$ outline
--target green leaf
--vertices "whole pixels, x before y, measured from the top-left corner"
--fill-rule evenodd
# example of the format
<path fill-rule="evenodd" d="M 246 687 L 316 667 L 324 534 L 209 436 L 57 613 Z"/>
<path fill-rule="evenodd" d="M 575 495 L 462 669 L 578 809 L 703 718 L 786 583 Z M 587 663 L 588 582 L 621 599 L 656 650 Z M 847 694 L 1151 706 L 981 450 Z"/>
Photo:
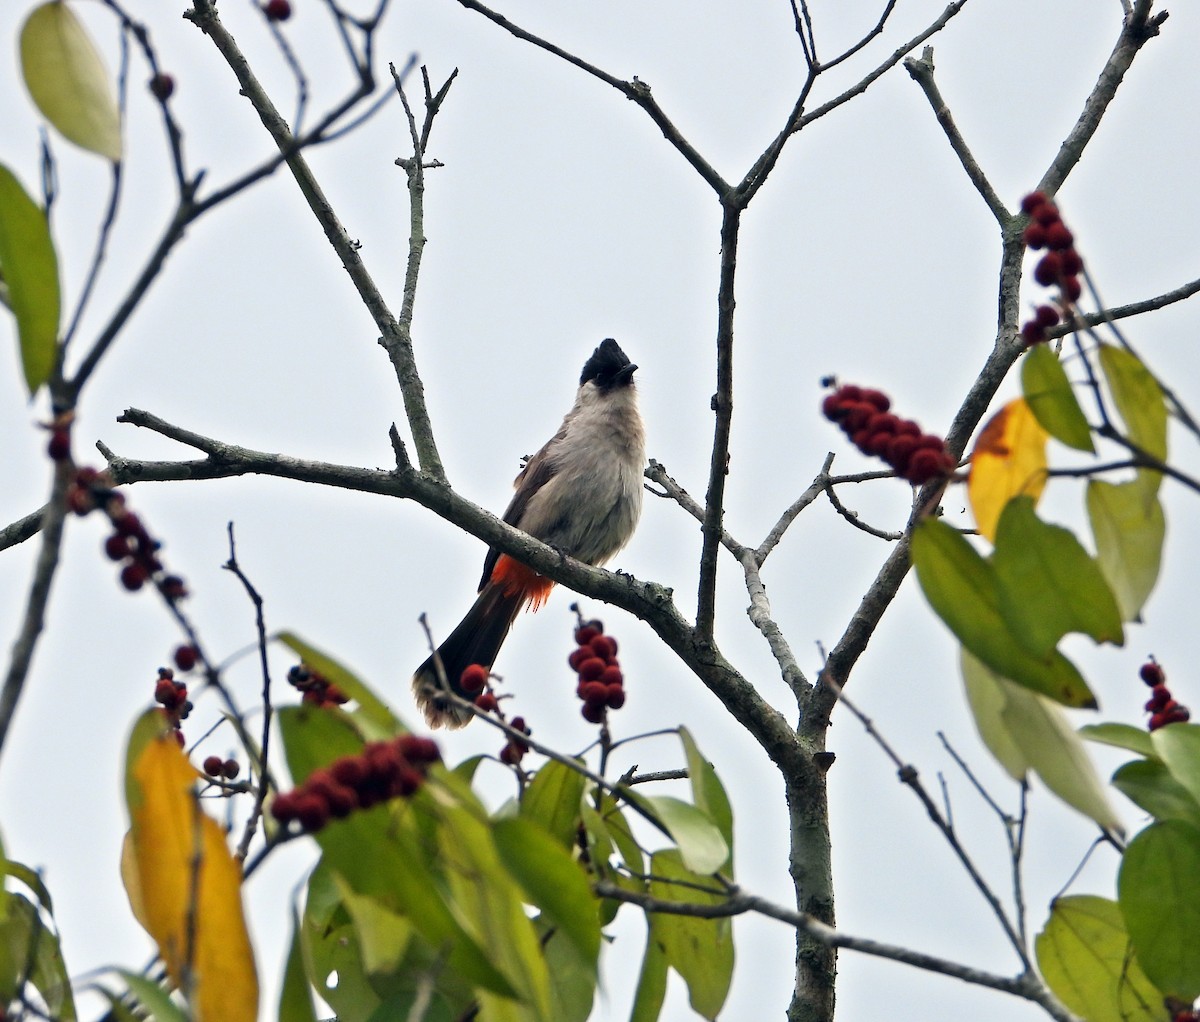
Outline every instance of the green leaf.
<path fill-rule="evenodd" d="M 44 212 L 29 196 L 9 169 L 0 164 L 0 274 L 7 286 L 8 300 L 16 320 L 21 361 L 26 384 L 31 396 L 49 379 L 56 358 L 61 299 L 57 256 Z"/>
<path fill-rule="evenodd" d="M 1107 642 L 1122 646 L 1124 640 L 1120 611 L 1101 569 L 1069 530 L 1043 522 L 1036 516 L 1033 499 L 1020 495 L 1009 501 L 999 520 L 992 562 L 999 582 L 1000 611 L 1011 632 L 1029 652 L 1040 659 L 1053 651 L 1064 634 L 1082 632 L 1098 643 Z"/>
<path fill-rule="evenodd" d="M 1036 345 L 1027 352 L 1022 362 L 1021 376 L 1023 395 L 1038 421 L 1048 433 L 1066 445 L 1081 451 L 1095 452 L 1090 429 L 1058 356 L 1046 345 Z"/>
<path fill-rule="evenodd" d="M 1102 343 L 1098 347 L 1099 360 L 1115 404 L 1126 426 L 1128 439 L 1152 457 L 1165 462 L 1167 457 L 1167 408 L 1161 388 L 1147 368 L 1136 356 L 1122 348 Z"/>
<path fill-rule="evenodd" d="M 690 732 L 682 726 L 679 733 L 685 754 L 694 803 L 718 828 L 729 849 L 729 858 L 719 869 L 731 870 L 733 849 L 733 819 L 732 808 L 727 795 L 711 763 L 703 756 Z"/>
<path fill-rule="evenodd" d="M 551 760 L 538 770 L 522 797 L 520 807 L 521 816 L 536 822 L 548 833 L 554 836 L 564 848 L 572 848 L 576 841 L 581 811 L 581 801 L 586 781 L 580 772 L 563 763 Z"/>
<path fill-rule="evenodd" d="M 686 866 L 695 873 L 708 875 L 719 870 L 729 858 L 729 848 L 719 829 L 703 812 L 693 805 L 670 796 L 641 796 L 641 801 L 649 806 L 675 842 Z"/>
<path fill-rule="evenodd" d="M 1089 1022 L 1164 1022 L 1166 1016 L 1162 1004 L 1162 995 L 1147 979 L 1132 954 L 1121 911 L 1116 902 L 1089 895 L 1061 897 L 1054 902 L 1045 927 L 1036 939 L 1035 948 L 1039 968 L 1048 985 L 1065 1006 Z"/>
<path fill-rule="evenodd" d="M 409 731 L 379 697 L 351 671 L 333 658 L 302 640 L 293 633 L 285 631 L 277 634 L 275 638 L 298 655 L 305 664 L 315 670 L 358 704 L 358 710 L 354 715 L 362 718 L 377 732 L 370 737 L 391 737 Z"/>
<path fill-rule="evenodd" d="M 1195 724 L 1173 723 L 1153 731 L 1151 738 L 1155 751 L 1172 775 L 1190 794 L 1192 798 L 1200 802 L 1200 725 Z"/>
<path fill-rule="evenodd" d="M 1024 752 L 1005 721 L 1003 713 L 1009 697 L 1009 689 L 1000 683 L 1000 677 L 964 648 L 960 646 L 960 666 L 969 706 L 978 732 L 984 744 L 1013 780 L 1024 781 L 1031 766 Z"/>
<path fill-rule="evenodd" d="M 470 808 L 440 806 L 441 824 L 438 828 L 438 860 L 444 871 L 456 915 L 480 947 L 487 949 L 492 967 L 502 973 L 512 988 L 500 996 L 517 1001 L 536 1019 L 548 1019 L 550 1007 L 549 978 L 534 927 L 525 913 L 522 891 L 502 861 L 488 826 Z M 480 1003 L 491 1004 L 496 1012 L 507 1009 L 486 997 Z"/>
<path fill-rule="evenodd" d="M 1086 490 L 1086 504 L 1097 551 L 1098 562 L 1112 588 L 1125 621 L 1140 620 L 1141 610 L 1157 582 L 1160 570 L 1165 533 L 1165 517 L 1156 492 L 1157 473 L 1140 472 L 1135 480 L 1118 484 L 1091 479 Z"/>
<path fill-rule="evenodd" d="M 277 1022 L 317 1022 L 316 1014 L 303 958 L 301 924 L 294 906 L 292 912 L 292 935 L 281 990 Z"/>
<path fill-rule="evenodd" d="M 25 22 L 20 33 L 20 51 L 24 81 L 33 101 L 46 119 L 67 139 L 83 148 L 116 162 L 122 155 L 120 115 L 113 86 L 99 54 L 83 26 L 64 2 L 53 0 L 34 9 Z"/>
<path fill-rule="evenodd" d="M 552 1019 L 556 1022 L 586 1022 L 590 1016 L 595 998 L 597 979 L 595 963 L 589 965 L 581 961 L 578 953 L 570 941 L 557 932 L 551 933 L 543 928 L 542 937 L 545 957 L 551 984 Z"/>
<path fill-rule="evenodd" d="M 1190 1002 L 1200 995 L 1200 829 L 1178 820 L 1154 823 L 1137 835 L 1126 848 L 1118 878 L 1119 903 L 1138 959 L 1149 980 L 1165 994 Z"/>
<path fill-rule="evenodd" d="M 1137 760 L 1126 764 L 1117 769 L 1112 778 L 1113 785 L 1134 803 L 1158 820 L 1178 819 L 1200 826 L 1200 804 L 1176 778 L 1172 776 L 1164 764 L 1156 760 Z"/>
<path fill-rule="evenodd" d="M 597 899 L 592 893 L 587 877 L 581 867 L 553 836 L 528 819 L 518 818 L 495 822 L 492 835 L 503 864 L 522 887 L 529 901 L 541 910 L 545 919 L 570 941 L 581 961 L 593 970 L 597 967 L 601 938 Z"/>
<path fill-rule="evenodd" d="M 51 897 L 40 876 L 36 871 L 25 865 L 5 859 L 0 849 L 0 876 L 12 876 L 31 890 L 47 913 L 53 915 L 53 907 Z M 0 919 L 4 914 L 0 909 Z M 5 886 L 0 882 L 0 889 Z"/>
<path fill-rule="evenodd" d="M 157 983 L 141 975 L 123 970 L 118 970 L 131 993 L 150 1014 L 154 1022 L 191 1022 L 185 1011 L 172 1000 L 169 993 Z"/>
<path fill-rule="evenodd" d="M 381 1000 L 371 987 L 362 964 L 362 955 L 356 932 L 344 907 L 336 898 L 336 889 L 332 871 L 320 863 L 310 877 L 301 931 L 305 968 L 318 995 L 333 1008 L 340 1019 L 367 1019 L 379 1004 Z"/>
<path fill-rule="evenodd" d="M 691 1007 L 704 1018 L 715 1019 L 723 1006 L 731 983 L 734 961 L 731 920 L 727 917 L 710 919 L 659 912 L 651 916 L 652 937 L 661 944 L 669 965 L 676 970 L 687 985 Z M 717 905 L 726 901 L 723 893 L 707 893 L 696 888 L 712 884 L 708 878 L 687 868 L 677 850 L 669 849 L 652 855 L 650 893 L 661 900 L 704 905 Z"/>
<path fill-rule="evenodd" d="M 1104 827 L 1120 833 L 1122 826 L 1108 799 L 1106 790 L 1087 755 L 1085 747 L 1059 706 L 1046 698 L 1000 677 L 965 651 L 962 656 L 962 670 L 970 692 L 975 691 L 971 703 L 981 736 L 1013 776 L 1018 777 L 1013 768 L 1021 764 L 1035 771 L 1046 786 L 1062 800 Z M 996 743 L 1011 758 L 1011 762 L 995 751 Z M 991 688 L 991 692 L 980 698 L 978 694 Z"/>
<path fill-rule="evenodd" d="M 922 591 L 936 613 L 972 654 L 998 674 L 1071 707 L 1096 707 L 1095 699 L 1077 669 L 1057 650 L 1044 657 L 1035 657 L 1016 641 L 1000 612 L 1000 586 L 996 572 L 955 529 L 936 519 L 926 518 L 913 531 L 911 553 Z"/>
<path fill-rule="evenodd" d="M 421 794 L 394 809 L 384 804 L 329 824 L 315 836 L 324 853 L 323 862 L 358 894 L 374 897 L 405 915 L 431 946 L 445 949 L 447 964 L 473 984 L 511 998 L 517 991 L 483 946 L 491 947 L 484 934 L 468 933 L 458 902 L 434 868 L 458 871 L 463 857 L 469 858 L 479 838 L 472 838 L 472 848 L 465 843 L 458 856 L 449 857 L 427 847 L 425 836 L 418 833 L 415 804 L 423 800 Z M 465 881 L 486 884 L 501 872 L 494 867 L 477 873 Z M 435 838 L 447 844 L 452 838 L 439 826 Z"/>
<path fill-rule="evenodd" d="M 342 898 L 342 902 L 354 925 L 362 955 L 363 969 L 369 975 L 392 973 L 397 969 L 404 958 L 415 930 L 410 921 L 371 896 L 357 894 L 336 874 L 334 878 Z"/>
<path fill-rule="evenodd" d="M 1155 756 L 1150 734 L 1146 730 L 1119 723 L 1101 723 L 1103 724 L 1085 725 L 1079 729 L 1079 735 L 1088 740 L 1129 750 L 1147 757 Z"/>
<path fill-rule="evenodd" d="M 44 922 L 35 905 L 21 893 L 10 893 L 7 899 L 7 911 L 0 923 L 0 1005 L 6 1005 L 29 992 L 22 989 L 26 983 L 36 990 L 56 1022 L 74 1022 L 76 1014 L 71 985 L 62 954 L 59 938 Z"/>
<path fill-rule="evenodd" d="M 653 924 L 648 929 L 647 944 L 639 976 L 630 1018 L 630 1022 L 657 1022 L 665 999 L 669 966 L 663 946 L 655 934 Z"/>
<path fill-rule="evenodd" d="M 303 705 L 285 706 L 276 712 L 284 747 L 285 756 L 294 785 L 302 784 L 312 771 L 326 766 L 337 759 L 362 753 L 363 742 L 347 715 L 338 708 Z"/>

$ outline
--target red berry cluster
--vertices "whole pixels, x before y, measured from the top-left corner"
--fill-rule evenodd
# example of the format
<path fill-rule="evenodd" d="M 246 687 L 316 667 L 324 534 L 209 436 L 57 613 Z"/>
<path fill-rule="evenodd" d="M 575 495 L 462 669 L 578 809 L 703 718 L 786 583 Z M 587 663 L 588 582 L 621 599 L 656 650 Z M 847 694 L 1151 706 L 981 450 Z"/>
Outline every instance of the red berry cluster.
<path fill-rule="evenodd" d="M 75 515 L 84 516 L 98 509 L 108 517 L 114 530 L 104 543 L 104 551 L 111 560 L 123 563 L 119 578 L 124 588 L 132 592 L 140 589 L 148 582 L 152 582 L 164 597 L 173 602 L 187 596 L 186 584 L 179 576 L 164 573 L 164 565 L 156 553 L 163 545 L 151 536 L 138 516 L 126 507 L 124 495 L 114 489 L 109 476 L 93 468 L 83 467 L 77 470 L 67 492 L 67 506 Z"/>
<path fill-rule="evenodd" d="M 1043 192 L 1032 192 L 1022 199 L 1022 209 L 1031 219 L 1023 234 L 1025 245 L 1032 250 L 1048 250 L 1035 266 L 1033 277 L 1042 287 L 1056 287 L 1059 291 L 1059 305 L 1066 309 L 1080 298 L 1082 287 L 1079 275 L 1083 268 L 1083 262 L 1075 248 L 1073 235 L 1062 220 L 1057 206 Z M 1023 325 L 1021 335 L 1027 346 L 1046 340 L 1047 330 L 1058 324 L 1061 318 L 1059 308 L 1044 303 L 1036 309 L 1033 319 Z"/>
<path fill-rule="evenodd" d="M 529 743 L 511 736 L 499 754 L 500 761 L 508 765 L 516 766 L 530 750 Z M 531 735 L 531 730 L 523 716 L 516 716 L 508 723 L 511 728 L 526 735 Z"/>
<path fill-rule="evenodd" d="M 424 782 L 430 765 L 440 760 L 440 751 L 433 739 L 406 735 L 390 741 L 367 743 L 360 754 L 339 758 L 325 768 L 314 770 L 303 783 L 291 791 L 279 794 L 272 804 L 271 811 L 276 820 L 285 825 L 294 820 L 308 833 L 317 832 L 331 819 L 342 819 L 357 809 L 366 809 L 396 797 L 410 797 Z"/>
<path fill-rule="evenodd" d="M 589 723 L 598 724 L 603 723 L 608 709 L 616 710 L 623 706 L 626 698 L 622 673 L 616 657 L 618 643 L 611 637 L 603 634 L 603 624 L 598 619 L 579 623 L 574 635 L 577 647 L 569 656 L 568 663 L 578 676 L 576 694 L 583 702 L 582 715 Z"/>
<path fill-rule="evenodd" d="M 211 777 L 229 780 L 235 779 L 240 771 L 240 765 L 236 760 L 223 758 L 216 755 L 210 755 L 203 760 L 203 771 Z"/>
<path fill-rule="evenodd" d="M 915 421 L 900 418 L 890 411 L 891 400 L 881 391 L 844 384 L 825 397 L 822 406 L 823 413 L 830 420 L 838 424 L 859 450 L 868 455 L 880 457 L 892 467 L 898 476 L 917 486 L 938 478 L 948 477 L 956 469 L 956 462 L 946 449 L 944 440 L 935 435 L 924 433 Z"/>
<path fill-rule="evenodd" d="M 1153 731 L 1169 724 L 1187 722 L 1190 718 L 1190 710 L 1174 700 L 1166 684 L 1165 671 L 1155 659 L 1151 658 L 1139 669 L 1139 676 L 1151 689 L 1152 693 L 1144 708 L 1151 714 L 1148 724 L 1148 730 Z"/>
<path fill-rule="evenodd" d="M 188 690 L 185 683 L 175 679 L 173 670 L 164 667 L 158 669 L 158 675 L 155 686 L 155 701 L 163 707 L 162 711 L 172 729 L 172 733 L 181 747 L 184 745 L 184 737 L 179 726 L 181 721 L 187 718 L 193 708 L 193 704 L 188 698 Z"/>
<path fill-rule="evenodd" d="M 318 706 L 340 705 L 349 702 L 349 697 L 314 669 L 306 664 L 301 663 L 292 667 L 289 671 L 287 677 L 288 682 L 302 694 L 302 703 Z"/>
<path fill-rule="evenodd" d="M 292 13 L 290 0 L 267 0 L 262 9 L 268 20 L 276 22 L 285 21 L 289 19 Z"/>

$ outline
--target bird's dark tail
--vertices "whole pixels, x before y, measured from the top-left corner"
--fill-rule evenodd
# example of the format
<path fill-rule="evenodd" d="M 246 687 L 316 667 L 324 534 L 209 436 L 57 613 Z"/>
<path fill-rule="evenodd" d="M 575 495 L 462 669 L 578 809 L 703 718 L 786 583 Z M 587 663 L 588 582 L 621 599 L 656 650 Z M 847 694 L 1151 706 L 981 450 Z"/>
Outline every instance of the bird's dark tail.
<path fill-rule="evenodd" d="M 471 664 L 479 664 L 487 668 L 491 667 L 516 617 L 528 599 L 528 593 L 488 582 L 464 618 L 432 655 L 415 672 L 412 683 L 414 695 L 430 727 L 460 728 L 471 720 L 472 714 L 467 710 L 454 704 L 445 695 L 447 688 L 460 696 L 464 695 L 459 683 L 463 670 Z"/>

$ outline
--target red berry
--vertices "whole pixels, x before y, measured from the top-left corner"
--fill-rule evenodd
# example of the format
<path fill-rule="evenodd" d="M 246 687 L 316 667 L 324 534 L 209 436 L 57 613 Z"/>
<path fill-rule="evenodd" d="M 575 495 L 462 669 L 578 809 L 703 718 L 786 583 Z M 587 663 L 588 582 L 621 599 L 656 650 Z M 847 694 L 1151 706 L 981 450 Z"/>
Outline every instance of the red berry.
<path fill-rule="evenodd" d="M 607 686 L 603 683 L 599 681 L 588 681 L 581 686 L 581 696 L 585 703 L 592 704 L 603 705 L 607 698 Z"/>
<path fill-rule="evenodd" d="M 1075 249 L 1071 248 L 1067 248 L 1059 253 L 1063 274 L 1070 276 L 1075 275 L 1081 272 L 1083 268 L 1083 261 Z"/>
<path fill-rule="evenodd" d="M 120 582 L 127 590 L 132 592 L 141 589 L 148 578 L 148 573 L 142 564 L 134 562 L 125 565 L 120 574 Z"/>
<path fill-rule="evenodd" d="M 615 640 L 609 636 L 602 635 L 595 638 L 590 642 L 590 647 L 596 656 L 602 658 L 603 660 L 610 661 L 614 658 L 617 652 L 617 644 Z"/>
<path fill-rule="evenodd" d="M 361 756 L 347 756 L 333 762 L 329 768 L 331 777 L 339 784 L 349 788 L 356 789 L 360 787 L 368 776 L 368 766 Z"/>
<path fill-rule="evenodd" d="M 342 819 L 349 815 L 358 807 L 359 801 L 355 791 L 348 787 L 341 785 L 332 785 L 325 793 L 325 802 L 328 807 L 330 816 L 336 819 Z"/>
<path fill-rule="evenodd" d="M 175 89 L 175 79 L 169 74 L 161 72 L 152 77 L 148 84 L 149 90 L 154 97 L 163 102 L 170 98 Z"/>
<path fill-rule="evenodd" d="M 891 405 L 890 399 L 886 394 L 881 391 L 873 389 L 864 389 L 861 394 L 861 400 L 870 405 L 879 412 L 887 412 Z"/>
<path fill-rule="evenodd" d="M 173 709 L 180 705 L 185 699 L 185 692 L 181 692 L 174 682 L 168 678 L 162 678 L 155 685 L 155 701 L 169 709 Z"/>
<path fill-rule="evenodd" d="M 522 749 L 511 744 L 507 744 L 500 752 L 499 757 L 502 762 L 508 765 L 515 765 L 519 763 L 524 754 Z"/>
<path fill-rule="evenodd" d="M 510 725 L 513 729 L 522 732 L 527 735 L 531 734 L 531 730 L 527 725 L 524 716 L 517 716 L 512 718 Z"/>
<path fill-rule="evenodd" d="M 171 732 L 179 747 L 182 748 L 185 746 L 185 737 L 182 731 L 177 727 Z"/>
<path fill-rule="evenodd" d="M 1081 297 L 1082 291 L 1082 286 L 1077 276 L 1066 276 L 1062 282 L 1062 291 L 1064 296 L 1068 302 L 1074 303 Z"/>
<path fill-rule="evenodd" d="M 1038 250 L 1046 246 L 1047 240 L 1047 232 L 1045 227 L 1035 221 L 1029 224 L 1025 229 L 1023 233 L 1023 240 L 1026 246 L 1032 250 Z"/>
<path fill-rule="evenodd" d="M 921 485 L 948 472 L 946 455 L 929 448 L 922 448 L 913 452 L 909 460 L 907 470 L 903 475 L 906 480 L 915 485 Z"/>
<path fill-rule="evenodd" d="M 1024 196 L 1021 202 L 1021 208 L 1024 213 L 1031 214 L 1038 207 L 1045 204 L 1050 201 L 1046 195 L 1040 191 L 1034 191 Z"/>
<path fill-rule="evenodd" d="M 1052 286 L 1058 282 L 1062 272 L 1061 256 L 1054 252 L 1048 252 L 1037 264 L 1034 271 L 1034 279 L 1042 286 Z"/>
<path fill-rule="evenodd" d="M 899 435 L 892 439 L 888 446 L 885 458 L 897 471 L 903 473 L 907 466 L 908 461 L 916 447 L 916 438 L 909 435 Z"/>
<path fill-rule="evenodd" d="M 825 397 L 822 402 L 822 412 L 826 417 L 832 421 L 836 421 L 844 413 L 845 405 L 837 393 L 833 393 Z"/>
<path fill-rule="evenodd" d="M 131 552 L 131 547 L 128 538 L 118 534 L 114 534 L 107 538 L 104 545 L 104 550 L 107 557 L 114 561 L 119 561 L 125 559 Z"/>
<path fill-rule="evenodd" d="M 1040 305 L 1036 311 L 1036 320 L 1041 326 L 1049 328 L 1058 324 L 1060 320 L 1060 316 L 1058 310 L 1049 305 Z"/>
<path fill-rule="evenodd" d="M 474 701 L 476 707 L 485 712 L 495 712 L 498 708 L 498 702 L 497 697 L 492 693 L 486 692 L 477 696 Z"/>
<path fill-rule="evenodd" d="M 1035 209 L 1032 214 L 1034 220 L 1044 226 L 1048 227 L 1062 221 L 1059 212 L 1056 207 L 1052 202 L 1047 201 Z"/>
<path fill-rule="evenodd" d="M 231 780 L 235 779 L 240 772 L 240 765 L 236 760 L 230 759 L 226 759 L 222 765 L 221 773 L 226 779 Z"/>
<path fill-rule="evenodd" d="M 624 705 L 626 698 L 625 688 L 619 684 L 615 684 L 607 686 L 607 706 L 612 709 L 619 709 Z"/>
<path fill-rule="evenodd" d="M 196 664 L 198 660 L 198 651 L 194 645 L 180 645 L 174 652 L 173 658 L 176 666 L 182 671 L 190 671 Z"/>
<path fill-rule="evenodd" d="M 598 680 L 607 685 L 618 684 L 623 683 L 623 676 L 619 666 L 614 663 L 607 667 L 602 675 Z"/>
<path fill-rule="evenodd" d="M 402 755 L 414 763 L 426 764 L 440 761 L 441 755 L 437 743 L 431 738 L 412 735 L 407 735 L 396 739 L 397 746 Z"/>
<path fill-rule="evenodd" d="M 221 756 L 211 755 L 204 759 L 203 764 L 203 769 L 205 773 L 212 777 L 219 777 L 223 774 L 224 761 Z"/>
<path fill-rule="evenodd" d="M 292 791 L 278 794 L 271 804 L 271 814 L 279 822 L 285 824 L 297 818 L 297 809 L 296 805 L 297 799 L 296 793 Z"/>
<path fill-rule="evenodd" d="M 1046 340 L 1046 335 L 1045 328 L 1036 320 L 1031 320 L 1023 325 L 1021 331 L 1021 337 L 1025 345 L 1029 347 Z"/>
<path fill-rule="evenodd" d="M 462 672 L 459 683 L 464 693 L 472 695 L 483 690 L 488 678 L 487 668 L 479 664 L 470 664 Z"/>
<path fill-rule="evenodd" d="M 1161 666 L 1156 661 L 1150 660 L 1141 666 L 1139 670 L 1139 676 L 1146 685 L 1153 686 L 1162 685 L 1165 681 L 1165 672 Z"/>
<path fill-rule="evenodd" d="M 289 0 L 268 0 L 263 9 L 264 13 L 269 20 L 274 21 L 284 21 L 290 18 L 292 12 Z"/>
<path fill-rule="evenodd" d="M 410 765 L 405 765 L 398 772 L 395 783 L 395 792 L 402 797 L 408 797 L 417 791 L 424 781 L 424 775 Z"/>
<path fill-rule="evenodd" d="M 570 655 L 568 659 L 569 666 L 574 670 L 578 671 L 578 665 L 585 659 L 590 658 L 593 654 L 590 645 L 584 645 L 576 648 Z"/>
<path fill-rule="evenodd" d="M 70 458 L 70 435 L 68 430 L 64 428 L 54 429 L 49 442 L 47 451 L 50 458 L 55 461 L 64 461 Z"/>
<path fill-rule="evenodd" d="M 321 693 L 323 698 L 324 703 L 341 705 L 349 702 L 349 697 L 336 686 L 332 684 L 328 684 Z"/>
<path fill-rule="evenodd" d="M 607 663 L 596 655 L 584 660 L 579 664 L 578 673 L 581 680 L 586 681 L 592 681 L 599 678 L 603 673 Z"/>
<path fill-rule="evenodd" d="M 602 629 L 596 627 L 590 623 L 581 626 L 577 628 L 574 634 L 575 641 L 581 646 L 586 646 L 594 638 L 602 633 Z"/>
<path fill-rule="evenodd" d="M 1153 714 L 1150 718 L 1148 728 L 1150 731 L 1154 731 L 1162 727 L 1169 722 L 1164 713 L 1160 712 Z"/>
<path fill-rule="evenodd" d="M 1063 222 L 1059 221 L 1049 225 L 1045 230 L 1046 246 L 1052 250 L 1063 250 L 1071 248 L 1075 239 L 1070 231 Z"/>
<path fill-rule="evenodd" d="M 1190 712 L 1188 707 L 1180 706 L 1170 714 L 1170 723 L 1179 722 L 1187 722 L 1190 718 Z"/>
<path fill-rule="evenodd" d="M 602 703 L 598 704 L 585 703 L 581 710 L 581 714 L 586 721 L 593 724 L 601 724 L 605 716 L 605 707 Z"/>
<path fill-rule="evenodd" d="M 322 829 L 328 821 L 330 814 L 330 808 L 325 800 L 313 794 L 305 793 L 297 797 L 295 810 L 296 816 L 304 830 L 311 833 Z"/>

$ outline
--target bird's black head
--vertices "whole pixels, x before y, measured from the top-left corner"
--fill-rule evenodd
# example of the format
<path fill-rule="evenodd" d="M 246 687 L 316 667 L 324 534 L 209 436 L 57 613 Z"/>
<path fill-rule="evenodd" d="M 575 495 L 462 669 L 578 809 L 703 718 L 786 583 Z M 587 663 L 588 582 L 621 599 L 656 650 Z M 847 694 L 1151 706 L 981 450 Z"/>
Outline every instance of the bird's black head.
<path fill-rule="evenodd" d="M 608 390 L 629 384 L 634 372 L 638 367 L 631 362 L 614 339 L 608 338 L 601 342 L 583 367 L 580 382 L 581 386 L 590 381 L 602 390 Z"/>

